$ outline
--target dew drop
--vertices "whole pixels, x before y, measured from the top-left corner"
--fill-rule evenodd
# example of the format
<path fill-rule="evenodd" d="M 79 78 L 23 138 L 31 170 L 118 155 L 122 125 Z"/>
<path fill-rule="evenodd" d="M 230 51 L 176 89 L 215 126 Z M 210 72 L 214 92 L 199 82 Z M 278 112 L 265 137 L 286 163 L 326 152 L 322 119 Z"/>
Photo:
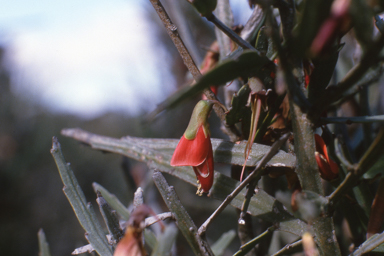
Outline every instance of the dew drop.
<path fill-rule="evenodd" d="M 238 220 L 238 224 L 243 225 L 245 225 L 245 220 L 241 218 Z"/>

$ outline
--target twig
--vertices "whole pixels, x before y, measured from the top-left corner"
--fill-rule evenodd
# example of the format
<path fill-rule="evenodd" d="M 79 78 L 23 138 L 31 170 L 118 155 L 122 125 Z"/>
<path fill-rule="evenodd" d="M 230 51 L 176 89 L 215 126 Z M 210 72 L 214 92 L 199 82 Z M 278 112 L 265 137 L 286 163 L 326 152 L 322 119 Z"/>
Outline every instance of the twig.
<path fill-rule="evenodd" d="M 351 188 L 356 185 L 361 176 L 370 169 L 382 155 L 382 150 L 384 143 L 384 129 L 381 130 L 372 144 L 361 159 L 358 164 L 355 164 L 353 170 L 348 173 L 343 181 L 337 188 L 328 198 L 329 202 L 328 205 L 332 206 Z"/>
<path fill-rule="evenodd" d="M 353 166 L 347 158 L 346 158 L 344 153 L 341 147 L 339 140 L 339 138 L 336 138 L 334 143 L 335 153 L 340 162 L 348 169 L 346 170 L 352 170 L 353 168 Z"/>
<path fill-rule="evenodd" d="M 246 195 L 243 203 L 240 215 L 239 224 L 243 225 L 247 224 L 246 223 L 244 219 L 247 213 L 247 212 L 252 196 L 256 193 L 254 192 L 257 184 L 261 177 L 262 176 L 258 176 L 258 177 L 251 181 L 248 186 L 247 189 Z"/>
<path fill-rule="evenodd" d="M 153 179 L 159 191 L 162 196 L 164 201 L 169 209 L 173 214 L 176 220 L 176 224 L 190 245 L 195 255 L 202 255 L 200 256 L 213 255 L 211 249 L 208 244 L 207 241 L 198 235 L 197 228 L 188 213 L 182 205 L 180 201 L 173 188 L 168 185 L 163 175 L 159 172 L 155 171 L 153 175 Z"/>
<path fill-rule="evenodd" d="M 250 251 L 258 244 L 262 242 L 264 240 L 271 237 L 271 236 L 276 229 L 276 227 L 275 226 L 271 226 L 264 232 L 247 243 L 241 246 L 239 250 L 232 256 L 241 256 L 245 255 Z"/>
<path fill-rule="evenodd" d="M 150 1 L 157 13 L 164 25 L 166 29 L 168 34 L 176 47 L 184 63 L 196 81 L 202 76 L 197 66 L 193 60 L 182 40 L 178 32 L 175 24 L 171 20 L 166 11 L 159 0 L 150 0 Z M 213 108 L 215 112 L 222 122 L 225 122 L 225 113 L 223 109 L 215 104 Z M 209 99 L 218 101 L 218 100 L 214 93 L 209 89 L 204 90 L 205 96 Z M 226 133 L 230 136 L 234 137 L 238 137 L 238 133 L 235 127 L 233 126 L 226 130 Z"/>
<path fill-rule="evenodd" d="M 378 57 L 380 52 L 384 45 L 384 34 L 380 34 L 379 38 L 369 47 L 367 51 L 364 55 L 359 63 L 353 67 L 341 81 L 336 85 L 332 85 L 327 88 L 324 94 L 314 105 L 312 111 L 315 111 L 315 113 L 320 113 L 324 110 L 331 104 L 336 101 L 339 100 L 346 91 L 361 79 L 364 74 L 374 65 L 379 61 Z"/>
<path fill-rule="evenodd" d="M 341 124 L 347 124 L 349 125 L 355 123 L 372 123 L 377 122 L 381 123 L 384 122 L 384 115 L 378 115 L 376 116 L 368 116 L 348 117 L 332 117 L 320 118 L 321 125 L 322 124 L 336 123 Z"/>
<path fill-rule="evenodd" d="M 235 197 L 249 182 L 255 178 L 264 174 L 264 170 L 263 168 L 266 163 L 276 154 L 282 145 L 283 145 L 290 135 L 291 134 L 287 133 L 274 143 L 268 153 L 266 153 L 251 174 L 247 176 L 247 178 L 243 180 L 239 186 L 229 194 L 219 207 L 215 211 L 201 226 L 199 229 L 199 235 L 205 234 L 207 228 L 213 220 L 214 218 L 218 216 Z"/>
<path fill-rule="evenodd" d="M 329 107 L 338 106 L 354 97 L 357 94 L 361 92 L 364 88 L 374 84 L 374 83 L 379 81 L 383 72 L 383 67 L 380 65 L 379 67 L 371 71 L 366 75 L 364 79 L 357 84 L 353 90 L 353 91 L 345 95 L 339 100 L 331 105 Z"/>
<path fill-rule="evenodd" d="M 172 212 L 166 212 L 164 213 L 158 214 L 155 216 L 147 217 L 145 220 L 145 227 L 151 226 L 152 225 L 156 223 L 161 220 L 171 219 L 175 219 L 174 214 L 173 216 Z"/>
<path fill-rule="evenodd" d="M 285 246 L 280 250 L 271 256 L 276 256 L 289 255 L 302 250 L 302 241 L 301 239 L 293 243 L 289 244 Z"/>
<path fill-rule="evenodd" d="M 249 49 L 258 52 L 255 48 L 243 39 L 238 35 L 231 29 L 229 28 L 224 24 L 213 14 L 207 17 L 206 17 L 208 21 L 212 22 L 218 28 L 222 31 L 236 43 L 240 46 L 245 49 Z"/>

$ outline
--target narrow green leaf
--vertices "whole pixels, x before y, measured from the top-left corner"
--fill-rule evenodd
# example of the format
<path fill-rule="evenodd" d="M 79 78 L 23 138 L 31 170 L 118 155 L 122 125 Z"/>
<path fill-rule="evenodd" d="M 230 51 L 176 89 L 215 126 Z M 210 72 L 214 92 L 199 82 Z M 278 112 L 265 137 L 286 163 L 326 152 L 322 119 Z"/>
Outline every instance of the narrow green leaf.
<path fill-rule="evenodd" d="M 96 198 L 96 200 L 99 206 L 99 208 L 105 223 L 109 232 L 112 236 L 115 242 L 117 243 L 123 238 L 124 234 L 120 227 L 118 218 L 117 217 L 116 211 L 113 211 L 106 201 L 101 195 L 99 192 L 97 200 Z"/>
<path fill-rule="evenodd" d="M 229 109 L 229 111 L 226 116 L 226 121 L 228 125 L 233 125 L 246 118 L 250 119 L 251 114 L 251 110 L 249 106 L 248 108 L 246 105 L 248 101 L 249 95 L 251 91 L 248 85 L 244 85 L 233 97 L 231 103 L 231 109 Z"/>
<path fill-rule="evenodd" d="M 92 185 L 94 189 L 95 192 L 99 191 L 103 197 L 112 209 L 113 209 L 121 216 L 123 220 L 127 221 L 129 219 L 130 213 L 127 207 L 124 206 L 118 199 L 115 195 L 111 193 L 99 184 L 95 182 Z"/>
<path fill-rule="evenodd" d="M 236 231 L 232 230 L 229 231 L 224 233 L 223 233 L 221 237 L 211 246 L 212 250 L 215 256 L 222 256 L 225 250 L 230 244 L 232 242 L 236 235 Z"/>
<path fill-rule="evenodd" d="M 164 201 L 169 209 L 174 215 L 176 220 L 176 224 L 196 255 L 213 255 L 213 254 L 207 242 L 203 238 L 199 236 L 197 227 L 190 217 L 188 213 L 183 206 L 180 201 L 174 190 L 174 188 L 169 186 L 163 176 L 160 172 L 154 172 L 153 177 L 154 181 L 159 191 L 162 196 Z"/>
<path fill-rule="evenodd" d="M 39 256 L 51 256 L 51 255 L 48 242 L 46 241 L 46 237 L 44 232 L 43 229 L 40 229 L 38 232 L 39 251 Z"/>
<path fill-rule="evenodd" d="M 367 240 L 362 244 L 360 245 L 358 249 L 353 252 L 350 256 L 359 256 L 373 250 L 384 243 L 384 231 L 383 233 L 377 234 L 374 235 Z M 379 251 L 379 248 L 378 249 Z M 381 251 L 381 248 L 380 249 Z"/>
<path fill-rule="evenodd" d="M 112 249 L 107 240 L 106 235 L 97 219 L 96 215 L 91 205 L 87 203 L 84 194 L 79 185 L 71 169 L 69 164 L 67 164 L 62 153 L 60 145 L 56 137 L 53 137 L 53 143 L 51 153 L 55 161 L 64 185 L 63 190 L 69 201 L 81 225 L 86 232 L 86 237 L 97 253 L 102 256 L 112 256 Z"/>
<path fill-rule="evenodd" d="M 168 225 L 163 233 L 158 236 L 158 241 L 153 250 L 151 255 L 154 256 L 166 256 L 171 255 L 171 250 L 176 238 L 178 232 L 177 228 L 173 225 Z"/>

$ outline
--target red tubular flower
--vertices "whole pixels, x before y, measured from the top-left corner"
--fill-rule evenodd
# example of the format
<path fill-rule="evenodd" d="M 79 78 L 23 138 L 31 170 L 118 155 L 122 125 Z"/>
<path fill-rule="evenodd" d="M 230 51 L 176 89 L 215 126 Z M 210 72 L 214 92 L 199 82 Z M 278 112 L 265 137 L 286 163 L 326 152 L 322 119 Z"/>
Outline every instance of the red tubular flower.
<path fill-rule="evenodd" d="M 315 138 L 316 148 L 315 156 L 317 163 L 319 167 L 321 177 L 324 179 L 329 181 L 334 179 L 338 177 L 338 165 L 331 159 L 329 157 L 325 143 L 321 136 L 315 134 Z"/>
<path fill-rule="evenodd" d="M 214 167 L 212 145 L 211 146 L 210 134 L 207 122 L 207 119 L 214 103 L 213 101 L 201 100 L 195 107 L 189 124 L 184 134 L 178 144 L 175 150 L 170 163 L 173 166 L 192 166 L 200 185 L 197 193 L 201 195 L 203 191 L 204 193 L 208 193 L 213 183 L 214 173 Z"/>

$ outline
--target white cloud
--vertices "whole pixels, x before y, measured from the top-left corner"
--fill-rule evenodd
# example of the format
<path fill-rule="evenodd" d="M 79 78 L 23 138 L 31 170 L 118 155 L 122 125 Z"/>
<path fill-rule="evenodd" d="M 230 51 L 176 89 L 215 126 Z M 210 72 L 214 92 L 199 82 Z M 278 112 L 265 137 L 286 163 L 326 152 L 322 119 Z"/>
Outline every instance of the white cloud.
<path fill-rule="evenodd" d="M 141 109 L 136 106 L 146 98 L 153 99 L 149 102 L 145 102 L 141 107 L 146 109 L 154 107 L 165 95 L 172 88 L 164 89 L 160 84 L 160 72 L 164 72 L 164 63 L 160 63 L 152 56 L 164 54 L 154 39 L 154 33 L 147 22 L 143 10 L 137 5 L 124 2 L 114 3 L 103 2 L 91 7 L 85 6 L 82 11 L 77 9 L 76 12 L 61 13 L 58 17 L 42 27 L 19 30 L 13 44 L 13 59 L 20 72 L 28 82 L 28 86 L 33 85 L 30 89 L 42 97 L 42 101 L 55 110 L 67 111 L 84 115 L 95 115 L 105 110 L 118 109 L 124 109 L 131 113 Z M 49 15 L 43 19 L 50 20 L 53 16 Z"/>

